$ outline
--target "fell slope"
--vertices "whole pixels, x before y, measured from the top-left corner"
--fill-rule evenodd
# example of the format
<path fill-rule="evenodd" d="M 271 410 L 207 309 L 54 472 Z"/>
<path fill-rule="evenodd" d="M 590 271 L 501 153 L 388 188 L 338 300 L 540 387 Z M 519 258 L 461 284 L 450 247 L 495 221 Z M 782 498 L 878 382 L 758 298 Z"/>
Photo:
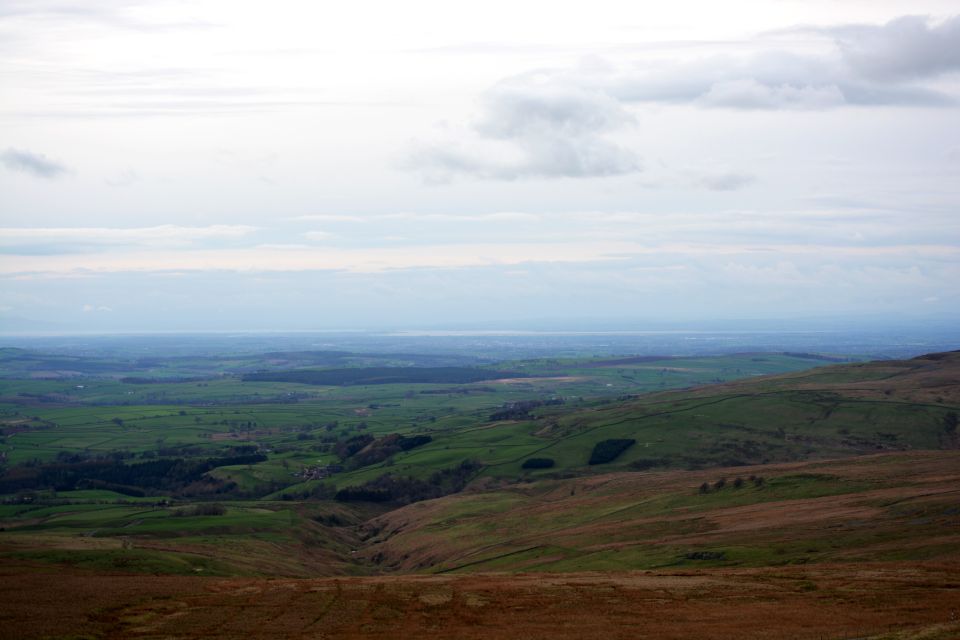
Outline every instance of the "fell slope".
<path fill-rule="evenodd" d="M 638 442 L 613 463 L 591 468 L 632 471 L 565 479 L 555 470 L 523 472 L 526 482 L 508 483 L 490 474 L 469 492 L 392 511 L 368 523 L 369 543 L 364 556 L 387 570 L 444 572 L 617 570 L 701 566 L 766 566 L 796 563 L 909 559 L 960 559 L 960 461 L 956 420 L 960 403 L 960 351 L 905 360 L 831 366 L 798 373 L 647 396 L 544 419 L 538 435 L 548 441 L 535 455 L 556 457 L 561 468 L 582 469 L 592 441 L 630 437 Z M 652 467 L 694 467 L 686 471 L 637 472 Z"/>
<path fill-rule="evenodd" d="M 518 451 L 514 461 L 493 463 L 485 473 L 495 477 L 516 477 L 523 473 L 522 464 L 527 457 L 550 458 L 556 462 L 554 469 L 532 473 L 542 477 L 564 470 L 585 470 L 593 446 L 605 439 L 633 439 L 637 443 L 613 462 L 598 469 L 705 468 L 833 458 L 879 452 L 927 449 L 956 449 L 960 444 L 955 420 L 960 409 L 960 351 L 929 355 L 905 361 L 884 361 L 823 367 L 801 372 L 647 395 L 544 415 L 527 426 L 540 443 Z M 497 431 L 515 428 L 511 423 L 497 423 L 460 435 L 457 443 L 464 448 L 495 440 Z"/>
<path fill-rule="evenodd" d="M 790 564 L 890 560 L 960 560 L 960 451 L 883 454 L 839 460 L 693 471 L 649 473 L 615 473 L 577 479 L 535 482 L 457 495 L 410 505 L 375 518 L 367 524 L 368 541 L 363 555 L 386 571 L 423 572 L 635 570 L 713 566 L 780 566 Z"/>

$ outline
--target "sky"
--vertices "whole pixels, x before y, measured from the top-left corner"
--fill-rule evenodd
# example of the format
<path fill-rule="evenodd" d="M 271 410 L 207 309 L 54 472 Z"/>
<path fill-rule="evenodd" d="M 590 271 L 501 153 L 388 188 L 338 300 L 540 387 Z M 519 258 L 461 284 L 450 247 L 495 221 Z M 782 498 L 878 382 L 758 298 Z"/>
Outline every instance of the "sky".
<path fill-rule="evenodd" d="M 642 329 L 648 323 L 824 318 L 929 320 L 960 317 L 960 5 L 954 0 L 808 0 L 628 2 L 318 2 L 218 0 L 5 0 L 0 5 L 0 331 L 102 331 L 275 330 L 584 325 Z"/>

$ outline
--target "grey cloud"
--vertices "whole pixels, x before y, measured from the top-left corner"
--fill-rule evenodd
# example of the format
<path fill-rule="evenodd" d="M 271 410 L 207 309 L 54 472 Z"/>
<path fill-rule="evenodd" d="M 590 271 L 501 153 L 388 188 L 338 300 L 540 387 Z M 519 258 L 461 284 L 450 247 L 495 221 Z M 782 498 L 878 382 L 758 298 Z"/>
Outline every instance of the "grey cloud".
<path fill-rule="evenodd" d="M 752 174 L 737 172 L 725 172 L 723 173 L 713 174 L 701 176 L 697 181 L 699 185 L 707 189 L 715 191 L 734 191 L 749 185 L 756 181 L 756 177 Z"/>
<path fill-rule="evenodd" d="M 923 83 L 945 73 L 960 71 L 960 15 L 934 26 L 924 17 L 906 16 L 882 25 L 851 25 L 829 28 L 798 28 L 787 32 L 825 37 L 829 50 L 817 55 L 775 50 L 767 50 L 743 56 L 717 55 L 682 63 L 639 63 L 631 69 L 597 74 L 566 70 L 554 71 L 556 78 L 580 86 L 591 86 L 627 103 L 690 103 L 705 107 L 756 109 L 820 109 L 851 105 L 869 106 L 900 105 L 944 106 L 957 104 L 956 97 Z"/>
<path fill-rule="evenodd" d="M 499 84 L 484 96 L 484 118 L 475 126 L 481 133 L 497 138 L 510 138 L 529 135 L 558 134 L 577 136 L 588 135 L 612 129 L 633 122 L 633 117 L 623 109 L 617 101 L 602 93 L 583 88 L 553 83 L 550 75 L 530 74 Z"/>
<path fill-rule="evenodd" d="M 810 86 L 796 86 L 787 84 L 773 85 L 763 83 L 751 78 L 740 79 L 715 83 L 705 92 L 697 98 L 696 102 L 702 106 L 750 109 L 779 109 L 783 108 L 814 109 L 838 106 L 847 102 L 843 93 L 836 85 Z"/>
<path fill-rule="evenodd" d="M 701 100 L 713 90 L 740 83 L 750 83 L 784 94 L 791 90 L 798 92 L 807 87 L 820 88 L 836 85 L 839 80 L 836 65 L 827 60 L 780 51 L 766 51 L 748 56 L 715 55 L 690 62 L 675 64 L 639 65 L 630 70 L 613 74 L 601 81 L 602 85 L 609 93 L 626 102 L 679 102 L 686 103 Z"/>
<path fill-rule="evenodd" d="M 850 83 L 840 87 L 846 104 L 864 106 L 917 106 L 940 107 L 957 106 L 956 98 L 940 91 L 916 86 L 885 86 Z"/>
<path fill-rule="evenodd" d="M 496 177 L 495 172 L 491 172 L 492 167 L 485 167 L 483 162 L 473 154 L 451 143 L 418 143 L 409 152 L 401 164 L 401 168 L 420 172 L 427 183 L 432 184 L 445 184 L 451 181 L 453 177 L 459 174 L 464 174 L 490 178 Z"/>
<path fill-rule="evenodd" d="M 473 149 L 441 144 L 420 145 L 408 156 L 407 166 L 421 171 L 429 182 L 446 182 L 459 173 L 489 179 L 511 180 L 540 177 L 596 177 L 620 175 L 640 171 L 640 162 L 634 153 L 606 139 L 605 134 L 633 123 L 633 118 L 617 100 L 603 92 L 554 82 L 551 78 L 533 74 L 500 83 L 485 94 L 482 101 L 482 116 L 473 126 L 473 133 L 480 139 Z M 506 145 L 506 149 L 490 149 L 491 144 Z"/>
<path fill-rule="evenodd" d="M 47 179 L 55 179 L 67 173 L 69 169 L 64 165 L 49 159 L 45 155 L 17 149 L 9 148 L 0 154 L 0 161 L 8 170 L 26 173 L 35 177 Z"/>
<path fill-rule="evenodd" d="M 828 34 L 834 35 L 844 59 L 853 70 L 864 77 L 883 82 L 894 82 L 927 77 L 960 70 L 960 16 L 956 16 L 937 25 L 930 26 L 928 19 L 920 16 L 904 16 L 881 26 L 858 25 L 828 30 Z"/>

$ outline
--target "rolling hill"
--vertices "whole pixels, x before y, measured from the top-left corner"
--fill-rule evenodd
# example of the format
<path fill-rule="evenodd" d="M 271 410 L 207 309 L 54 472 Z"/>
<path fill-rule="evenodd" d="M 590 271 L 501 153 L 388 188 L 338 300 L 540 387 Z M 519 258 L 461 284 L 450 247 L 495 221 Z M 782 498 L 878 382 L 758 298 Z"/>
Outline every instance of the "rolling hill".
<path fill-rule="evenodd" d="M 198 637 L 233 634 L 240 624 L 258 629 L 250 637 L 374 636 L 401 629 L 418 637 L 517 637 L 512 619 L 523 618 L 526 632 L 573 638 L 599 634 L 612 637 L 739 638 L 748 623 L 757 638 L 941 639 L 959 637 L 957 586 L 960 582 L 960 463 L 956 418 L 960 408 L 960 351 L 896 361 L 848 363 L 681 390 L 553 405 L 537 404 L 482 424 L 439 430 L 378 462 L 313 484 L 356 488 L 378 478 L 422 478 L 467 459 L 463 490 L 420 502 L 370 501 L 313 496 L 220 501 L 219 512 L 208 503 L 122 496 L 107 491 L 65 492 L 40 503 L 0 505 L 0 548 L 6 583 L 20 586 L 4 592 L 3 620 L 33 637 L 83 633 L 95 637 Z M 73 625 L 43 617 L 56 593 L 86 593 L 90 604 L 72 603 Z M 130 573 L 167 574 L 151 588 L 125 580 Z M 370 437 L 360 455 L 387 441 Z M 530 457 L 554 463 L 523 467 Z"/>

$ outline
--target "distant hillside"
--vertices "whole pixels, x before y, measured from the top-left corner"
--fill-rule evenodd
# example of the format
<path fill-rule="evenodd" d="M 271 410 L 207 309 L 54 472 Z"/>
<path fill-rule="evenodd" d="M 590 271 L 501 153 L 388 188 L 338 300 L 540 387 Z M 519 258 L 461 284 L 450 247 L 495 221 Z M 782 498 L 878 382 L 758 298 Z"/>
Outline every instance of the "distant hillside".
<path fill-rule="evenodd" d="M 958 448 L 957 415 L 960 411 L 960 351 L 922 356 L 911 360 L 834 365 L 792 373 L 594 403 L 588 407 L 560 408 L 529 422 L 528 430 L 541 442 L 509 462 L 496 461 L 487 468 L 485 475 L 514 477 L 528 473 L 544 476 L 586 468 L 595 447 L 608 440 L 635 440 L 608 463 L 595 465 L 593 470 L 642 470 L 658 468 L 701 468 L 831 458 L 885 451 Z M 457 446 L 482 440 L 482 430 L 440 441 L 436 446 Z M 526 457 L 554 459 L 554 467 L 532 472 L 521 468 Z M 509 428 L 499 422 L 488 427 L 491 442 L 495 430 Z"/>
<path fill-rule="evenodd" d="M 926 354 L 907 360 L 885 360 L 836 365 L 805 370 L 800 372 L 769 376 L 756 380 L 741 381 L 700 389 L 700 394 L 726 390 L 748 392 L 787 390 L 814 390 L 835 392 L 849 398 L 900 401 L 954 405 L 960 404 L 960 350 L 947 352 Z"/>

